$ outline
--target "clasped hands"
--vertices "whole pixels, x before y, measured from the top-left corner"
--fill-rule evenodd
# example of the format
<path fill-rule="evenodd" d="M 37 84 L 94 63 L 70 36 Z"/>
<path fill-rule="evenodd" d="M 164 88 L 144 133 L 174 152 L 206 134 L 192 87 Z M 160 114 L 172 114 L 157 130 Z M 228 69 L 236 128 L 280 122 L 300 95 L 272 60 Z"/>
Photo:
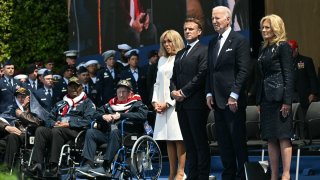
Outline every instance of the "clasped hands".
<path fill-rule="evenodd" d="M 102 116 L 103 120 L 107 121 L 108 122 L 114 122 L 112 121 L 120 119 L 120 115 L 117 111 L 115 114 L 105 114 Z"/>
<path fill-rule="evenodd" d="M 178 90 L 174 90 L 171 92 L 171 96 L 177 101 L 180 102 L 182 102 L 185 98 L 181 90 L 182 89 Z"/>
<path fill-rule="evenodd" d="M 69 124 L 70 123 L 66 122 L 57 121 L 54 125 L 54 127 L 60 127 L 69 128 Z"/>
<path fill-rule="evenodd" d="M 283 117 L 286 118 L 290 113 L 291 106 L 286 104 L 283 104 L 280 110 Z"/>
<path fill-rule="evenodd" d="M 160 114 L 166 111 L 167 109 L 167 104 L 165 103 L 155 102 L 151 104 L 153 105 L 155 112 Z"/>

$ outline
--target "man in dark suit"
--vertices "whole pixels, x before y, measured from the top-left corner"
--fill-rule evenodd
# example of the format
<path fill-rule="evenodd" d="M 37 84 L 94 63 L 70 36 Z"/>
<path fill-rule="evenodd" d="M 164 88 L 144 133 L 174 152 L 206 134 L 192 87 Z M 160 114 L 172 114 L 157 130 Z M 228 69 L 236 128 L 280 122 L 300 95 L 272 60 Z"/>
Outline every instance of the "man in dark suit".
<path fill-rule="evenodd" d="M 177 101 L 176 108 L 180 127 L 186 148 L 187 157 L 189 169 L 188 179 L 208 179 L 210 170 L 210 156 L 207 136 L 206 131 L 206 123 L 209 112 L 205 100 L 205 81 L 207 70 L 207 47 L 201 45 L 198 39 L 202 32 L 202 25 L 198 19 L 192 18 L 185 19 L 184 28 L 184 36 L 187 42 L 187 47 L 176 54 L 173 70 L 173 74 L 171 80 L 171 96 Z"/>
<path fill-rule="evenodd" d="M 214 112 L 219 149 L 224 169 L 222 173 L 222 179 L 225 180 L 241 179 L 245 179 L 244 164 L 248 159 L 246 140 L 246 130 L 245 126 L 246 116 L 245 112 L 246 106 L 246 81 L 251 69 L 249 43 L 243 36 L 233 31 L 230 26 L 231 24 L 231 11 L 226 7 L 222 6 L 218 6 L 212 9 L 212 22 L 214 29 L 219 35 L 219 37 L 215 37 L 210 41 L 208 49 L 208 68 L 206 88 L 207 98 L 207 104 L 210 109 L 214 109 Z"/>
<path fill-rule="evenodd" d="M 291 47 L 293 54 L 294 61 L 295 79 L 295 91 L 297 92 L 298 98 L 298 102 L 300 102 L 304 114 L 306 114 L 308 108 L 311 102 L 312 102 L 317 100 L 318 90 L 318 82 L 313 61 L 311 58 L 299 54 L 297 41 L 293 40 L 288 40 L 288 42 Z"/>
<path fill-rule="evenodd" d="M 16 90 L 20 88 L 21 84 L 20 81 L 13 78 L 14 70 L 14 66 L 10 60 L 9 60 L 5 62 L 3 69 L 4 77 L 0 79 L 0 113 L 4 113 L 8 111 L 13 104 L 14 102 L 14 94 Z"/>

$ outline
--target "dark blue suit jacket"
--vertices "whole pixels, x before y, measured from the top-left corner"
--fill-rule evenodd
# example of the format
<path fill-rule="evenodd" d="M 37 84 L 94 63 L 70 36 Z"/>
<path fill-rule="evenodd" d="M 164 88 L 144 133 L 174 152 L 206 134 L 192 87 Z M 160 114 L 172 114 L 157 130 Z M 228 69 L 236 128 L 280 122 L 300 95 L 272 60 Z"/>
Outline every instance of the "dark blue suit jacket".
<path fill-rule="evenodd" d="M 177 90 L 182 90 L 182 91 L 186 97 L 183 102 L 176 102 L 176 109 L 179 110 L 183 107 L 185 109 L 207 109 L 205 98 L 205 82 L 207 70 L 207 47 L 203 45 L 199 42 L 194 45 L 194 47 L 189 51 L 188 55 L 182 58 L 185 51 L 185 49 L 178 52 L 176 56 L 173 69 L 173 73 L 170 84 L 170 91 Z"/>
<path fill-rule="evenodd" d="M 231 30 L 231 31 L 224 44 L 220 51 L 219 55 L 216 59 L 214 56 L 214 48 L 217 41 L 217 37 L 215 37 L 209 42 L 208 51 L 208 69 L 206 87 L 206 93 L 211 93 L 213 96 L 215 105 L 224 110 L 230 96 L 231 92 L 233 92 L 239 95 L 238 106 L 242 107 L 246 107 L 246 95 L 245 91 L 246 87 L 246 81 L 251 71 L 253 62 L 251 63 L 249 43 L 245 37 L 238 33 Z"/>

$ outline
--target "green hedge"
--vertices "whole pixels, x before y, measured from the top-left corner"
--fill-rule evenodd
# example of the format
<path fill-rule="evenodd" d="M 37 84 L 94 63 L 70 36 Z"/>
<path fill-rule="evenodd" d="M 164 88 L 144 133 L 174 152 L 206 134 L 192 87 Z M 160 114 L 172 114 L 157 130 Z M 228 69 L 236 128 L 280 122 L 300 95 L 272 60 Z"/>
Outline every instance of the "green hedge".
<path fill-rule="evenodd" d="M 56 0 L 58 1 L 50 0 L 0 0 L 0 61 L 2 62 L 10 59 L 20 68 L 25 66 L 31 62 L 42 61 L 49 59 L 54 60 L 57 64 L 64 61 L 63 52 L 67 49 L 68 39 L 67 3 L 67 0 Z"/>

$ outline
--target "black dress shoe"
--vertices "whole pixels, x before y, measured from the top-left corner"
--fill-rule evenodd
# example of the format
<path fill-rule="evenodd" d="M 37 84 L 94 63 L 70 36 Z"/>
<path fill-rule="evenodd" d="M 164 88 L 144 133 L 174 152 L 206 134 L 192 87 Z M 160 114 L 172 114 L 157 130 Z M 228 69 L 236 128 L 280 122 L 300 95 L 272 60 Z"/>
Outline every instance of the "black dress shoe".
<path fill-rule="evenodd" d="M 58 175 L 58 166 L 55 164 L 51 164 L 49 170 L 45 172 L 44 177 L 57 177 Z"/>
<path fill-rule="evenodd" d="M 33 164 L 29 169 L 28 167 L 28 172 L 32 173 L 31 174 L 39 176 L 40 175 L 42 171 L 42 167 L 41 163 L 37 163 Z"/>

